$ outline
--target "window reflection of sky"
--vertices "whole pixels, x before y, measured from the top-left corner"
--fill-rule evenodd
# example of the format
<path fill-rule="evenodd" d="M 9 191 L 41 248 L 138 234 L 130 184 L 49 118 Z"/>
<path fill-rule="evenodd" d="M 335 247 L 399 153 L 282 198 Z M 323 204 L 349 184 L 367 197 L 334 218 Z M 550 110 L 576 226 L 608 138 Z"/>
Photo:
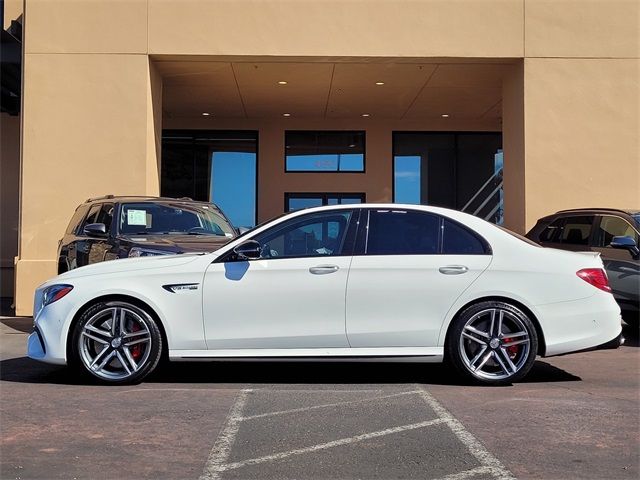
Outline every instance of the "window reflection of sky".
<path fill-rule="evenodd" d="M 211 201 L 219 206 L 225 213 L 234 225 L 238 227 L 251 227 L 255 225 L 256 181 L 256 154 L 240 152 L 214 152 L 212 156 L 211 181 Z"/>
<path fill-rule="evenodd" d="M 286 155 L 286 169 L 289 171 L 348 171 L 357 172 L 364 171 L 364 154 L 312 154 L 308 155 Z"/>
<path fill-rule="evenodd" d="M 420 204 L 421 196 L 421 156 L 395 156 L 394 169 L 394 201 L 397 203 Z"/>

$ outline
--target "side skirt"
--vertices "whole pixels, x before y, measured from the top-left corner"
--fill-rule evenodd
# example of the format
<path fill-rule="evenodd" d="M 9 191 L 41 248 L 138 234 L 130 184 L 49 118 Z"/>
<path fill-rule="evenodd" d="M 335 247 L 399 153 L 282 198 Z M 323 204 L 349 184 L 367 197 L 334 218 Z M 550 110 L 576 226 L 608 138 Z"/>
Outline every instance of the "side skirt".
<path fill-rule="evenodd" d="M 230 349 L 208 350 L 169 350 L 169 357 L 171 361 L 196 361 L 219 360 L 240 361 L 238 360 L 301 361 L 369 361 L 394 362 L 398 361 L 439 363 L 443 361 L 444 347 L 376 347 L 374 348 L 316 348 L 294 349 Z"/>

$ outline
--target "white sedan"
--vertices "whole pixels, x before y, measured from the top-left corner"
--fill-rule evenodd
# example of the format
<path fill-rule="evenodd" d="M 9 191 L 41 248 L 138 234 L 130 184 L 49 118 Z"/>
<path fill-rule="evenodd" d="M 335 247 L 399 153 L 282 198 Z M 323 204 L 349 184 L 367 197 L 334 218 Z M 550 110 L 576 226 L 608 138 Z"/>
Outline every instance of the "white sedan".
<path fill-rule="evenodd" d="M 449 361 L 457 370 L 478 383 L 497 385 L 517 381 L 529 371 L 537 355 L 552 356 L 601 346 L 616 347 L 621 341 L 621 313 L 613 297 L 598 253 L 576 253 L 544 248 L 478 218 L 457 211 L 427 206 L 388 204 L 364 204 L 313 208 L 282 216 L 252 230 L 213 253 L 158 256 L 104 262 L 67 272 L 41 285 L 35 293 L 34 330 L 28 340 L 28 356 L 45 362 L 71 365 L 103 381 L 116 384 L 140 381 L 154 370 L 163 354 L 174 361 L 251 358 L 278 358 L 403 359 L 432 362 Z"/>

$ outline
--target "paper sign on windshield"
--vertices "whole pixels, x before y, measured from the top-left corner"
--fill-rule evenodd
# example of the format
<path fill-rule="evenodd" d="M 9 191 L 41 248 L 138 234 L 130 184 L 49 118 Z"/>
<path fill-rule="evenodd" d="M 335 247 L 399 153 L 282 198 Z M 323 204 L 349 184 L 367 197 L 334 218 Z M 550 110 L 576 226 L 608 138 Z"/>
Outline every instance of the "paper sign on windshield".
<path fill-rule="evenodd" d="M 128 225 L 137 225 L 146 226 L 146 210 L 127 210 L 127 221 Z"/>

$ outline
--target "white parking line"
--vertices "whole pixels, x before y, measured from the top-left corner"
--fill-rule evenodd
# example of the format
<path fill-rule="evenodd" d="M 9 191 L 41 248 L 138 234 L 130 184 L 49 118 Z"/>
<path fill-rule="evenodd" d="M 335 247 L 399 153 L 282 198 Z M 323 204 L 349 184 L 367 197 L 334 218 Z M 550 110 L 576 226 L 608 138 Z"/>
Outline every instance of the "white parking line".
<path fill-rule="evenodd" d="M 485 471 L 498 479 L 505 480 L 514 480 L 515 478 L 498 459 L 482 446 L 482 444 L 452 415 L 429 393 L 425 389 L 420 389 L 420 395 L 424 400 L 435 412 L 438 417 L 446 421 L 453 432 L 458 438 L 467 448 L 470 453 L 474 456 L 483 467 L 488 470 Z"/>
<path fill-rule="evenodd" d="M 439 480 L 465 480 L 474 476 L 478 475 L 489 474 L 493 473 L 490 467 L 483 466 L 477 467 L 472 469 L 460 472 L 451 474 L 440 478 Z"/>
<path fill-rule="evenodd" d="M 295 455 L 310 453 L 339 446 L 351 444 L 370 439 L 421 428 L 439 424 L 447 422 L 443 419 L 437 419 L 396 427 L 337 440 L 325 443 L 274 454 L 233 463 L 212 465 L 218 473 L 243 467 L 286 458 Z"/>
<path fill-rule="evenodd" d="M 242 412 L 246 404 L 248 395 L 251 389 L 242 389 L 228 416 L 227 422 L 225 427 L 218 437 L 210 453 L 202 475 L 200 476 L 200 480 L 218 480 L 221 470 L 225 463 L 230 453 L 234 441 L 239 429 L 239 425 L 241 421 Z"/>
<path fill-rule="evenodd" d="M 324 404 L 279 411 L 265 413 L 242 417 L 239 419 L 242 421 L 250 420 L 267 417 L 308 411 L 312 410 L 346 405 L 380 400 L 395 397 L 420 393 L 420 390 L 415 390 L 367 398 L 348 401 Z"/>
<path fill-rule="evenodd" d="M 258 464 L 280 460 L 291 456 L 309 453 L 355 443 L 379 437 L 440 424 L 446 424 L 470 453 L 480 463 L 479 467 L 445 476 L 442 480 L 463 480 L 479 475 L 490 475 L 500 480 L 515 480 L 515 478 L 498 459 L 491 454 L 472 434 L 427 391 L 418 385 L 416 390 L 369 398 L 266 413 L 243 417 L 242 413 L 245 407 L 250 389 L 245 389 L 240 392 L 228 416 L 227 423 L 217 439 L 210 453 L 200 480 L 219 480 L 222 472 Z M 280 415 L 367 401 L 371 401 L 411 394 L 418 394 L 439 418 L 431 420 L 400 426 L 340 439 L 324 443 L 231 463 L 226 463 L 242 421 L 271 416 Z"/>

